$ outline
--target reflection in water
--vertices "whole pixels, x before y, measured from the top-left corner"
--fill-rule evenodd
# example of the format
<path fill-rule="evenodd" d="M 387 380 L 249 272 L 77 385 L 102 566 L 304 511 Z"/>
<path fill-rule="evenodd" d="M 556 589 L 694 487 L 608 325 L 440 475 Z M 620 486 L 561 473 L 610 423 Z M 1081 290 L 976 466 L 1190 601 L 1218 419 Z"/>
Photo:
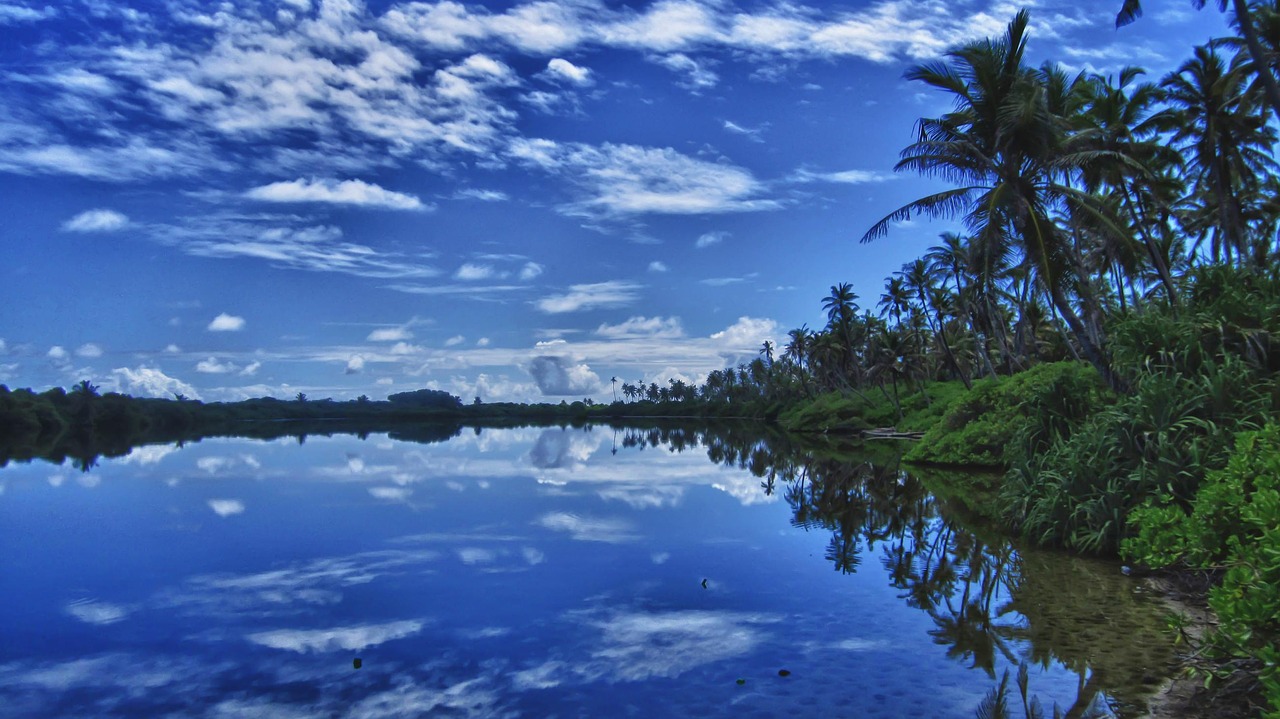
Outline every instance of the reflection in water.
<path fill-rule="evenodd" d="M 1066 717 L 1109 716 L 1112 709 L 1136 713 L 1173 662 L 1172 647 L 1157 615 L 1110 564 L 1038 550 L 1018 551 L 1010 540 L 973 522 L 961 523 L 962 511 L 947 506 L 926 487 L 927 471 L 906 472 L 891 444 L 876 462 L 803 451 L 782 438 L 668 428 L 628 432 L 622 440 L 623 447 L 668 447 L 674 452 L 704 445 L 711 460 L 743 468 L 762 479 L 761 488 L 767 495 L 780 490 L 793 512 L 793 525 L 831 533 L 824 556 L 841 574 L 860 571 L 864 551 L 876 552 L 890 582 L 907 604 L 928 614 L 935 626 L 929 633 L 950 657 L 995 678 L 998 659 L 1021 669 L 1017 682 L 1024 714 L 1039 716 L 1038 699 L 1029 694 L 1026 666 L 1060 662 L 1078 676 L 1077 696 L 1069 707 L 1052 709 Z M 1006 693 L 1008 673 L 980 710 L 987 711 Z"/>
<path fill-rule="evenodd" d="M 1105 564 L 1017 549 L 929 491 L 931 476 L 904 471 L 890 443 L 875 453 L 802 448 L 743 424 L 712 428 L 421 430 L 364 439 L 290 434 L 268 444 L 212 439 L 182 448 L 145 448 L 93 469 L 94 491 L 50 478 L 48 469 L 6 474 L 0 505 L 0 545 L 21 548 L 0 558 L 0 598 L 14 611 L 0 620 L 0 703 L 14 716 L 409 716 L 538 717 L 551 715 L 965 717 L 1006 705 L 1013 716 L 1036 716 L 1038 695 L 1070 717 L 1135 710 L 1169 661 L 1158 618 L 1121 575 Z"/>

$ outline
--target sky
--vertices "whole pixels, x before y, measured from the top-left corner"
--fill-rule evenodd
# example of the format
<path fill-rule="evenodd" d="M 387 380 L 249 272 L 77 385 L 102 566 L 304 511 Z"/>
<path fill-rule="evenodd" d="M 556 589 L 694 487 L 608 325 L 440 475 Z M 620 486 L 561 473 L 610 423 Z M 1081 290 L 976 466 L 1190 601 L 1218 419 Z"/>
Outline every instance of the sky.
<path fill-rule="evenodd" d="M 821 300 L 835 283 L 850 282 L 863 307 L 874 309 L 887 277 L 935 243 L 948 222 L 905 221 L 871 244 L 857 242 L 869 226 L 896 208 L 941 186 L 892 169 L 918 118 L 947 111 L 948 99 L 903 79 L 904 71 L 968 40 L 998 35 L 1021 6 L 1031 11 L 1029 57 L 1107 75 L 1126 65 L 1144 67 L 1153 80 L 1177 66 L 1196 44 L 1226 33 L 1222 14 L 1181 0 L 1148 1 L 1143 19 L 1118 31 L 1112 25 L 1120 0 L 767 2 L 563 0 L 479 3 L 372 0 L 65 0 L 54 3 L 0 0 L 0 383 L 39 390 L 89 379 L 104 391 L 227 402 L 261 396 L 354 399 L 430 387 L 485 401 L 610 401 L 617 382 L 701 382 L 709 372 L 757 357 L 765 339 L 783 347 L 789 329 L 824 325 Z"/>

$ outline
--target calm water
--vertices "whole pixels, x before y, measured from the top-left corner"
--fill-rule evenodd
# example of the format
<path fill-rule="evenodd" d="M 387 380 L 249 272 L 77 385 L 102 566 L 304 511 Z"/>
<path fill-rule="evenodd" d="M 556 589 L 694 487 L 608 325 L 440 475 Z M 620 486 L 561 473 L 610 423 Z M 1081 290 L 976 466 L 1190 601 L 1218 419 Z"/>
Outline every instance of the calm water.
<path fill-rule="evenodd" d="M 1131 715 L 1169 662 L 1160 610 L 1112 566 L 1047 554 L 1022 554 L 995 538 L 972 533 L 888 454 L 874 461 L 823 460 L 740 438 L 709 438 L 701 433 L 527 428 L 463 433 L 448 442 L 417 444 L 379 436 L 262 440 L 209 439 L 182 447 L 146 446 L 86 471 L 39 462 L 0 468 L 0 715 L 23 717 L 406 717 L 974 717 L 1007 669 L 1012 715 L 1025 713 L 1013 676 L 1027 663 L 1029 697 L 1080 716 Z"/>

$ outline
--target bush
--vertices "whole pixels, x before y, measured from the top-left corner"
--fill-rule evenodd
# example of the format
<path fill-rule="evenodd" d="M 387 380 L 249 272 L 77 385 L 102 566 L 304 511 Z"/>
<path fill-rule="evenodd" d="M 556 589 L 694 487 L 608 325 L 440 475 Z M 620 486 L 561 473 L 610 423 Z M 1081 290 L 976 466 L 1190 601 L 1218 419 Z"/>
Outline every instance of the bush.
<path fill-rule="evenodd" d="M 1179 565 L 1201 568 L 1226 568 L 1220 585 L 1210 590 L 1209 603 L 1220 623 L 1209 644 L 1222 659 L 1243 658 L 1259 665 L 1262 687 L 1272 710 L 1280 713 L 1280 605 L 1280 424 L 1270 423 L 1260 431 L 1240 434 L 1226 467 L 1208 474 L 1188 513 L 1167 499 L 1150 501 L 1130 515 L 1137 534 L 1123 545 L 1124 553 L 1133 559 L 1155 567 Z"/>
<path fill-rule="evenodd" d="M 992 467 L 1007 467 L 1022 453 L 1018 440 L 1038 448 L 1066 434 L 1095 408 L 1103 391 L 1096 372 L 1086 363 L 1065 362 L 1040 365 L 1029 370 L 1009 377 L 981 380 L 969 391 L 953 400 L 942 418 L 906 456 L 907 461 L 929 464 Z"/>

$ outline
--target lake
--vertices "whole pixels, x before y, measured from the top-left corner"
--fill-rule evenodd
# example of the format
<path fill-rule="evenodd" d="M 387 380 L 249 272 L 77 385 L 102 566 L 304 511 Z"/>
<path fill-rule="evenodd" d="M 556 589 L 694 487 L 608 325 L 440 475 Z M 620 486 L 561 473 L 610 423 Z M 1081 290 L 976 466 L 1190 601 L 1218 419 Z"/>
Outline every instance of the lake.
<path fill-rule="evenodd" d="M 802 451 L 738 427 L 720 430 L 553 428 L 465 429 L 445 441 L 418 443 L 383 434 L 288 437 L 267 441 L 216 437 L 180 446 L 144 446 L 85 470 L 36 461 L 0 468 L 0 714 L 21 717 L 975 717 L 988 709 L 1003 678 L 1010 717 L 1060 708 L 1070 716 L 1134 716 L 1168 671 L 1172 655 L 1161 605 L 1114 564 L 1019 548 L 966 521 L 963 509 L 930 493 L 930 476 L 906 472 L 895 443 L 880 443 L 864 456 Z"/>

